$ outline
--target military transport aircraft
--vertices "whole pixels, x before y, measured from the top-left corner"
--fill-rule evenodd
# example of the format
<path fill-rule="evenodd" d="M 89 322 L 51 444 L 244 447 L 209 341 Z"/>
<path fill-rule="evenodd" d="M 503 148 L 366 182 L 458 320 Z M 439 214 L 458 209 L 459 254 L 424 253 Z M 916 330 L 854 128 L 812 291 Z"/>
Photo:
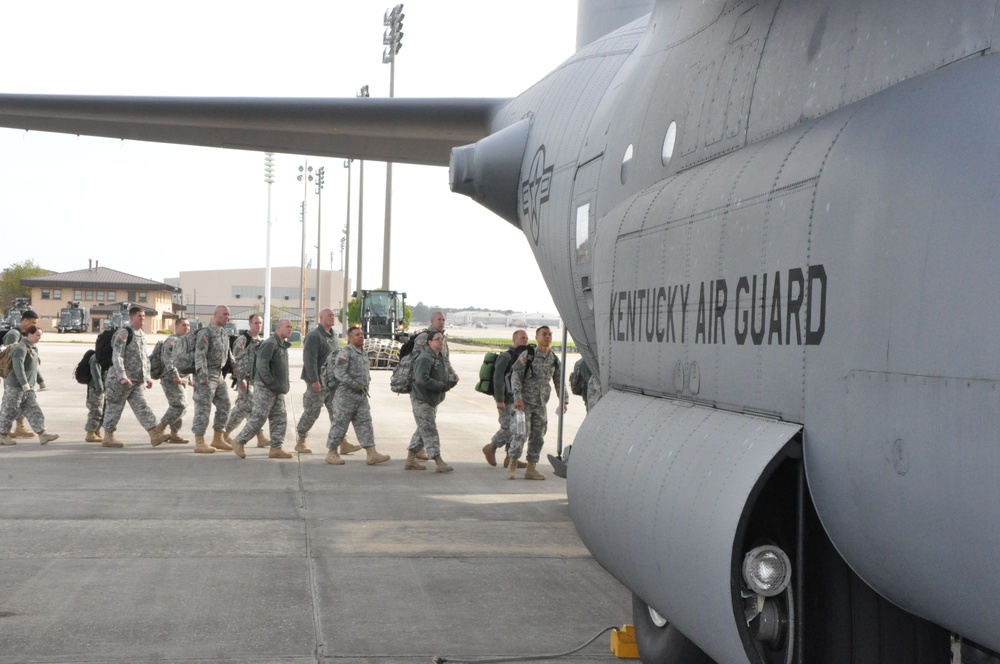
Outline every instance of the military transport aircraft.
<path fill-rule="evenodd" d="M 1000 309 L 992 300 L 1000 289 L 1000 70 L 998 0 L 659 0 L 622 24 L 637 3 L 603 3 L 582 2 L 580 23 L 609 21 L 615 30 L 580 47 L 575 55 L 516 99 L 200 99 L 1 96 L 0 126 L 164 142 L 451 166 L 451 186 L 523 230 L 567 326 L 601 378 L 604 396 L 584 422 L 569 463 L 569 504 L 580 535 L 597 560 L 632 591 L 642 658 L 649 662 L 948 663 L 954 634 L 975 661 L 1000 662 L 1000 479 Z"/>

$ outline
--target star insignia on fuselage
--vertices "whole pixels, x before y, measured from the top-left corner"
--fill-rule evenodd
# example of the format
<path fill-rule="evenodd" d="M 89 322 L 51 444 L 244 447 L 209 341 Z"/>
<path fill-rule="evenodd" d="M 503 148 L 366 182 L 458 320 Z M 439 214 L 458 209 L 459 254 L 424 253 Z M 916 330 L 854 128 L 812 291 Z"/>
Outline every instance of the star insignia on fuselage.
<path fill-rule="evenodd" d="M 527 220 L 533 242 L 537 245 L 539 236 L 539 222 L 541 206 L 549 200 L 553 166 L 545 164 L 545 146 L 541 145 L 535 154 L 526 179 L 522 183 L 521 189 L 522 217 Z"/>

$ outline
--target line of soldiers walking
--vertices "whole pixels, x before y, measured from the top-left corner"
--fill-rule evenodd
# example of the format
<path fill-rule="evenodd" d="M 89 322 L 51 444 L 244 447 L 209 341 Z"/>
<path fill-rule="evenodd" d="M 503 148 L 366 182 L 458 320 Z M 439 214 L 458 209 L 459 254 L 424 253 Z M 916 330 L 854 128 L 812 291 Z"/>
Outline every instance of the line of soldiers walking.
<path fill-rule="evenodd" d="M 280 319 L 272 336 L 260 340 L 263 320 L 259 313 L 249 316 L 249 328 L 231 342 L 226 327 L 231 312 L 224 304 L 215 308 L 210 324 L 191 334 L 188 319 L 177 319 L 172 335 L 156 345 L 152 356 L 147 356 L 142 307 L 129 308 L 129 322 L 111 334 L 109 365 L 102 365 L 97 353 L 90 353 L 87 398 L 86 441 L 116 449 L 126 445 L 115 434 L 127 403 L 156 447 L 163 443 L 184 444 L 191 442 L 179 434 L 186 411 L 185 388 L 193 387 L 193 452 L 204 454 L 231 450 L 238 458 L 246 458 L 246 446 L 256 437 L 257 447 L 267 447 L 269 459 L 293 458 L 283 447 L 288 424 L 285 397 L 290 388 L 288 354 L 291 320 Z M 325 407 L 330 421 L 325 462 L 343 466 L 343 455 L 364 450 L 368 466 L 390 461 L 390 456 L 377 452 L 369 403 L 370 371 L 361 328 L 352 328 L 342 349 L 333 328 L 336 321 L 333 310 L 323 309 L 316 327 L 303 339 L 303 411 L 297 422 L 294 452 L 311 454 L 307 436 Z M 513 480 L 522 467 L 526 479 L 545 480 L 537 466 L 547 427 L 546 407 L 553 384 L 559 395 L 561 375 L 558 357 L 551 349 L 552 333 L 546 325 L 536 330 L 536 346 L 527 346 L 527 332 L 516 330 L 511 348 L 498 359 L 495 397 L 500 427 L 483 451 L 489 465 L 496 466 L 496 451 L 506 447 L 505 476 Z M 423 462 L 433 460 L 436 472 L 447 473 L 454 469 L 441 457 L 441 442 L 436 422 L 437 408 L 460 379 L 450 362 L 443 312 L 434 312 L 430 326 L 416 335 L 413 345 L 413 371 L 410 398 L 416 427 L 407 449 L 404 470 L 425 470 Z M 39 370 L 37 314 L 26 311 L 19 331 L 13 329 L 4 339 L 4 344 L 15 344 L 13 368 L 5 379 L 5 393 L 0 412 L 0 445 L 16 444 L 15 438 L 35 435 L 24 426 L 25 417 L 43 445 L 59 437 L 47 431 L 33 389 L 46 389 Z M 158 420 L 146 401 L 144 390 L 152 388 L 154 378 L 158 378 L 169 405 Z M 238 397 L 232 406 L 223 368 L 230 367 Z M 348 442 L 346 432 L 352 424 L 360 446 Z M 266 421 L 269 425 L 269 438 L 262 431 Z M 212 438 L 205 440 L 211 423 Z M 9 431 L 15 419 L 19 427 Z"/>

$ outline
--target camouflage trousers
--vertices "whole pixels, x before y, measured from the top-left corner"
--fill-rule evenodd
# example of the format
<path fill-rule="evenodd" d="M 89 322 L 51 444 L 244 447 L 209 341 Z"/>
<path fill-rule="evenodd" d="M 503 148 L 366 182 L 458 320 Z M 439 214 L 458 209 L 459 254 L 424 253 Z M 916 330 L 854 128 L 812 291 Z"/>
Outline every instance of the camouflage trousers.
<path fill-rule="evenodd" d="M 296 430 L 298 434 L 304 436 L 308 433 L 315 423 L 324 405 L 325 406 L 332 422 L 333 416 L 333 408 L 334 392 L 325 388 L 321 389 L 318 393 L 313 391 L 310 384 L 306 382 L 306 388 L 303 398 L 303 412 L 299 418 Z"/>
<path fill-rule="evenodd" d="M 101 426 L 105 410 L 105 395 L 103 391 L 99 392 L 90 384 L 87 385 L 87 396 L 86 403 L 88 414 L 85 426 L 85 431 L 95 431 Z"/>
<path fill-rule="evenodd" d="M 349 425 L 353 425 L 358 441 L 362 448 L 369 448 L 375 445 L 371 413 L 368 396 L 363 393 L 356 393 L 348 386 L 342 385 L 335 392 L 333 403 L 333 412 L 331 418 L 331 427 L 327 441 L 327 449 L 333 449 L 341 443 L 347 431 Z"/>
<path fill-rule="evenodd" d="M 244 445 L 261 430 L 265 421 L 270 421 L 270 447 L 282 447 L 287 427 L 287 416 L 285 404 L 285 395 L 274 392 L 261 382 L 255 382 L 253 389 L 253 409 L 245 425 L 236 438 L 239 443 Z"/>
<path fill-rule="evenodd" d="M 517 459 L 521 457 L 524 443 L 527 439 L 527 448 L 526 461 L 530 463 L 537 463 L 540 458 L 540 453 L 544 443 L 544 437 L 547 430 L 547 413 L 544 406 L 537 407 L 526 404 L 524 409 L 527 433 L 526 437 L 512 435 L 508 452 L 509 456 L 513 459 Z"/>
<path fill-rule="evenodd" d="M 34 390 L 25 392 L 19 387 L 13 387 L 5 384 L 5 390 L 0 411 L 0 436 L 10 433 L 13 421 L 25 416 L 31 428 L 36 434 L 45 431 L 45 422 L 43 414 L 38 404 Z"/>
<path fill-rule="evenodd" d="M 250 385 L 245 389 L 237 388 L 237 397 L 231 411 L 226 425 L 225 430 L 231 432 L 237 428 L 243 420 L 249 418 L 253 412 L 254 404 L 254 386 Z"/>
<path fill-rule="evenodd" d="M 192 432 L 196 435 L 204 435 L 208 427 L 212 405 L 216 409 L 212 428 L 216 431 L 225 431 L 231 407 L 228 388 L 220 373 L 207 379 L 207 385 L 203 385 L 196 377 L 193 397 L 194 405 L 194 416 L 192 426 Z"/>
<path fill-rule="evenodd" d="M 431 459 L 441 454 L 440 439 L 436 423 L 436 415 L 437 407 L 420 400 L 411 391 L 410 398 L 413 415 L 417 426 L 416 430 L 412 436 L 407 451 L 419 452 L 422 448 L 426 448 L 426 453 Z"/>
<path fill-rule="evenodd" d="M 157 418 L 146 402 L 144 393 L 146 388 L 144 383 L 135 383 L 131 385 L 124 385 L 119 382 L 113 382 L 107 386 L 105 394 L 105 412 L 103 425 L 106 432 L 112 432 L 116 430 L 126 404 L 128 402 L 142 427 L 147 431 L 157 425 Z"/>
<path fill-rule="evenodd" d="M 513 423 L 515 410 L 512 401 L 506 403 L 504 410 L 498 410 L 498 414 L 499 428 L 490 441 L 496 449 L 507 447 L 510 443 L 513 436 Z"/>
<path fill-rule="evenodd" d="M 168 403 L 168 408 L 161 419 L 160 423 L 171 430 L 176 431 L 180 429 L 182 424 L 182 418 L 186 411 L 183 378 L 181 384 L 176 384 L 170 379 L 162 378 L 160 382 Z"/>

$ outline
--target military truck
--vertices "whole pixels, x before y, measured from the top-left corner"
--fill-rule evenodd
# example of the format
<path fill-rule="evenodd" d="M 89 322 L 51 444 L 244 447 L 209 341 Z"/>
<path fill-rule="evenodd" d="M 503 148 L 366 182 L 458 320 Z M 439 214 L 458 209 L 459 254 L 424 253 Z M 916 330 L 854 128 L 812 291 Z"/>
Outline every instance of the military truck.
<path fill-rule="evenodd" d="M 353 292 L 353 297 L 361 297 L 360 318 L 360 327 L 365 333 L 364 350 L 369 358 L 370 367 L 376 369 L 392 369 L 399 363 L 399 351 L 408 337 L 403 327 L 406 293 L 389 290 L 363 290 Z"/>
<path fill-rule="evenodd" d="M 30 308 L 30 302 L 29 298 L 23 297 L 13 299 L 11 305 L 6 310 L 2 319 L 0 319 L 0 335 L 4 334 L 11 329 L 18 329 L 20 326 L 21 316 L 24 311 Z"/>
<path fill-rule="evenodd" d="M 128 311 L 131 305 L 129 302 L 122 302 L 118 304 L 118 310 L 113 312 L 104 322 L 104 329 L 116 329 L 123 326 L 129 319 Z"/>
<path fill-rule="evenodd" d="M 81 306 L 80 301 L 71 301 L 61 310 L 57 329 L 58 333 L 72 332 L 77 333 L 85 332 L 89 331 L 90 310 Z"/>

